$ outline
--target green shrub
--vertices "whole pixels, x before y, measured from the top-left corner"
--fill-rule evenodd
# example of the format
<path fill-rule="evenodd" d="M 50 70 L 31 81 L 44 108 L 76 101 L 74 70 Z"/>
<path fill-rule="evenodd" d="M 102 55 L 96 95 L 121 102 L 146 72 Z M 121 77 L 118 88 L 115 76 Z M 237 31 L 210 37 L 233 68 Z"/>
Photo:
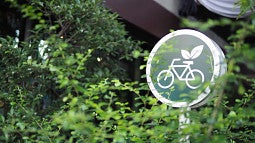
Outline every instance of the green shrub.
<path fill-rule="evenodd" d="M 217 25 L 232 25 L 236 32 L 231 36 L 230 45 L 226 47 L 227 51 L 228 72 L 221 78 L 217 82 L 212 96 L 207 105 L 190 111 L 191 124 L 179 130 L 179 114 L 187 112 L 172 108 L 158 102 L 156 98 L 152 97 L 146 83 L 130 81 L 124 63 L 141 56 L 147 57 L 149 52 L 144 52 L 139 49 L 139 42 L 135 42 L 128 37 L 123 25 L 117 21 L 117 15 L 109 12 L 103 5 L 101 0 L 66 0 L 42 1 L 32 0 L 26 5 L 21 6 L 12 1 L 13 5 L 22 12 L 24 16 L 28 17 L 37 23 L 32 31 L 29 41 L 20 42 L 17 47 L 13 37 L 0 38 L 0 110 L 1 115 L 0 142 L 107 142 L 178 142 L 189 134 L 191 142 L 253 142 L 255 137 L 254 126 L 254 92 L 255 85 L 254 74 L 243 74 L 241 65 L 245 65 L 249 70 L 254 71 L 254 45 L 245 41 L 255 34 L 254 21 L 254 16 L 247 20 L 234 23 L 226 20 L 203 23 L 197 23 L 201 27 L 209 27 Z M 38 47 L 44 47 L 44 53 L 39 54 Z M 135 96 L 134 103 L 127 101 Z M 196 26 L 196 22 L 191 25 Z M 142 70 L 145 65 L 141 65 Z"/>

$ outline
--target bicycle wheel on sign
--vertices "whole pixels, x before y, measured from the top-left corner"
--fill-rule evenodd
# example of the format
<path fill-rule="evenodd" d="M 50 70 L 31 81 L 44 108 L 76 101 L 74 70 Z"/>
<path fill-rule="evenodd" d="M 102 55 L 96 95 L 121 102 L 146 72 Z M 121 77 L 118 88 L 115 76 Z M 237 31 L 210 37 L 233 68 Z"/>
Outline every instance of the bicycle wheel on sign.
<path fill-rule="evenodd" d="M 172 72 L 168 70 L 163 70 L 158 74 L 157 78 L 157 82 L 159 86 L 160 87 L 164 89 L 166 89 L 172 86 L 172 85 L 174 81 L 174 77 Z"/>
<path fill-rule="evenodd" d="M 201 71 L 197 69 L 195 69 L 191 70 L 188 74 L 187 72 L 186 79 L 186 83 L 188 87 L 192 89 L 196 89 L 200 87 L 204 81 L 204 75 Z"/>

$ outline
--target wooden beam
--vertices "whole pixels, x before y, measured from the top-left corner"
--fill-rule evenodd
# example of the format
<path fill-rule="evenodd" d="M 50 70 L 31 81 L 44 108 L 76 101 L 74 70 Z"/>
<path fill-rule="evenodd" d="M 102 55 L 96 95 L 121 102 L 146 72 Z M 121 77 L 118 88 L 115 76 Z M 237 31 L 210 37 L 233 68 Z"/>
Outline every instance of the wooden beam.
<path fill-rule="evenodd" d="M 131 23 L 151 34 L 159 38 L 160 38 L 169 33 L 170 29 L 174 29 L 175 30 L 179 28 L 179 19 L 173 14 L 164 8 L 154 1 L 152 0 L 106 0 L 105 3 L 108 8 L 112 11 L 118 13 L 122 18 Z"/>

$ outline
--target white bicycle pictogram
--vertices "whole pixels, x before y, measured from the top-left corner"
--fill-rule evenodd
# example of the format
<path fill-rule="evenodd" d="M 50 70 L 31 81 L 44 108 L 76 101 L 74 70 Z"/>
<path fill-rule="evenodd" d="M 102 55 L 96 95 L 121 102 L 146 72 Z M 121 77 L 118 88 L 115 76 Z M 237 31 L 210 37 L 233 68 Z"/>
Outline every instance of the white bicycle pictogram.
<path fill-rule="evenodd" d="M 176 61 L 181 61 L 181 59 L 177 58 L 175 59 L 173 59 L 168 69 L 160 71 L 157 77 L 157 80 L 158 86 L 164 89 L 170 88 L 173 85 L 175 76 L 181 81 L 185 81 L 187 86 L 191 89 L 196 89 L 201 86 L 201 85 L 204 81 L 204 76 L 203 72 L 197 69 L 191 69 L 191 66 L 194 62 L 190 60 L 184 61 L 183 60 L 183 64 L 175 64 Z M 194 59 L 198 57 L 202 52 L 203 49 L 203 45 L 201 45 L 196 47 L 189 53 L 188 51 L 184 50 L 180 51 L 183 53 L 181 53 L 184 59 Z M 184 70 L 179 74 L 176 70 L 176 68 L 184 68 Z"/>

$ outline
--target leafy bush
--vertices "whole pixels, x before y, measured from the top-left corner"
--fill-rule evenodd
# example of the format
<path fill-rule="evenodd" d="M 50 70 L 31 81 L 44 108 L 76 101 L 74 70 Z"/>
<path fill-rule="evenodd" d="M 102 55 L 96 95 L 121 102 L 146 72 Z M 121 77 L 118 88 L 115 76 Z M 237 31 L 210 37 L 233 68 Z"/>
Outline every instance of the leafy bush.
<path fill-rule="evenodd" d="M 19 4 L 12 1 L 14 6 L 26 16 L 37 22 L 28 41 L 18 43 L 18 49 L 13 37 L 0 39 L 0 75 L 0 90 L 1 125 L 0 136 L 0 142 L 137 142 L 178 142 L 189 134 L 191 142 L 253 142 L 255 137 L 254 126 L 254 92 L 255 85 L 254 72 L 244 74 L 242 70 L 244 66 L 251 71 L 254 71 L 254 45 L 246 42 L 253 36 L 255 31 L 254 24 L 255 17 L 242 21 L 234 23 L 228 20 L 212 21 L 205 23 L 192 23 L 192 26 L 207 27 L 224 24 L 232 26 L 235 32 L 230 38 L 230 45 L 226 47 L 227 51 L 228 73 L 218 80 L 214 89 L 213 96 L 206 106 L 190 111 L 175 109 L 159 103 L 156 98 L 152 97 L 146 83 L 130 81 L 125 70 L 125 62 L 139 56 L 144 56 L 146 61 L 147 52 L 142 52 L 139 48 L 139 43 L 133 41 L 128 37 L 123 25 L 118 23 L 116 14 L 110 13 L 103 5 L 101 0 L 79 0 L 71 1 L 67 0 L 43 1 L 32 0 L 29 4 L 20 6 Z M 184 114 L 188 112 L 192 122 L 184 128 L 179 129 L 179 114 Z M 131 97 L 135 97 L 134 105 L 128 102 Z"/>

